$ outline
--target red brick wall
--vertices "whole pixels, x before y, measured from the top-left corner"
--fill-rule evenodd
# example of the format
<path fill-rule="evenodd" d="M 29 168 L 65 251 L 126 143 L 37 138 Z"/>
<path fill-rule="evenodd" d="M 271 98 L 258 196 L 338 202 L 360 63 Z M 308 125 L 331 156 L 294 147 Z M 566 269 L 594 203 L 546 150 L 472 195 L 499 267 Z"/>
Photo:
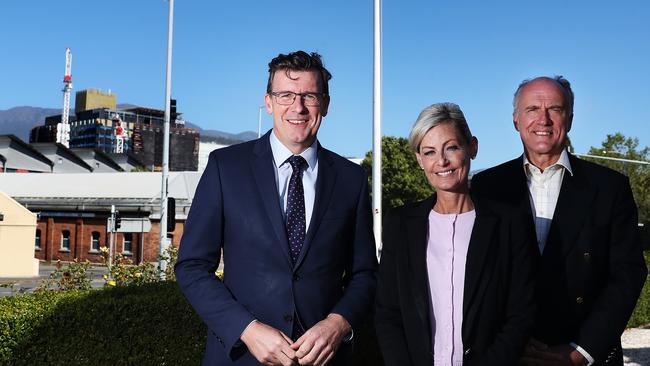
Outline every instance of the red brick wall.
<path fill-rule="evenodd" d="M 144 259 L 149 262 L 158 261 L 159 249 L 160 221 L 152 221 L 152 227 L 149 235 L 145 237 L 145 252 Z M 168 234 L 172 239 L 172 243 L 175 247 L 179 247 L 184 228 L 184 221 L 177 221 L 174 232 Z"/>
<path fill-rule="evenodd" d="M 76 259 L 80 261 L 88 260 L 95 263 L 102 263 L 102 259 L 99 253 L 90 251 L 93 232 L 98 232 L 100 236 L 100 247 L 108 247 L 110 234 L 107 230 L 107 223 L 106 218 L 55 218 L 49 217 L 37 221 L 37 229 L 41 229 L 41 249 L 35 251 L 35 258 L 45 261 L 55 261 L 59 260 L 67 262 Z M 141 253 L 141 242 L 144 242 L 144 261 L 157 262 L 159 250 L 159 222 L 152 222 L 152 230 L 148 233 L 132 233 L 132 249 L 130 254 L 124 254 L 135 263 L 139 263 L 142 259 Z M 123 253 L 124 233 L 114 233 L 114 254 Z M 184 222 L 178 222 L 173 233 L 173 245 L 178 247 L 184 226 Z M 61 250 L 61 241 L 63 229 L 70 231 L 70 251 Z"/>

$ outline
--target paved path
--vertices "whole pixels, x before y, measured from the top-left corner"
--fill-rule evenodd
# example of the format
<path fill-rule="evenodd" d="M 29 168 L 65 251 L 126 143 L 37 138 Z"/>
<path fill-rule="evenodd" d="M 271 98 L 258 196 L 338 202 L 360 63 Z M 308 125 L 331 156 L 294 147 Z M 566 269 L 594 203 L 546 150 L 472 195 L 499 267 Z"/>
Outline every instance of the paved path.
<path fill-rule="evenodd" d="M 0 287 L 0 297 L 5 296 L 9 296 L 15 293 L 19 293 L 30 292 L 40 285 L 43 280 L 47 279 L 56 268 L 55 264 L 49 264 L 41 262 L 39 268 L 39 277 L 35 278 L 19 279 L 0 279 L 0 284 L 13 284 L 13 286 L 5 287 Z M 96 266 L 92 266 L 88 271 L 92 281 L 91 286 L 94 288 L 98 288 L 103 287 L 105 281 L 102 278 L 103 275 L 108 273 L 107 267 L 98 265 Z"/>
<path fill-rule="evenodd" d="M 625 366 L 650 366 L 650 326 L 644 326 L 646 327 L 629 329 L 625 331 L 622 337 L 622 342 L 624 353 Z"/>

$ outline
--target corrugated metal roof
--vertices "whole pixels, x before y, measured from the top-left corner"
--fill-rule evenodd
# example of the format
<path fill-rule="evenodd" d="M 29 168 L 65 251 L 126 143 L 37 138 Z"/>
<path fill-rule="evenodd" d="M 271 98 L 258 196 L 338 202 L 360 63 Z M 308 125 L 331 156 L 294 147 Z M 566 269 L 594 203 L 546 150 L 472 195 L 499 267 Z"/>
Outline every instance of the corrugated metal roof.
<path fill-rule="evenodd" d="M 154 199 L 159 199 L 162 184 L 161 172 L 137 172 L 129 173 L 123 172 L 121 173 L 97 173 L 51 174 L 29 173 L 0 173 L 0 190 L 14 198 L 80 198 L 95 199 L 99 198 Z M 201 173 L 197 172 L 169 172 L 169 196 L 179 199 L 191 200 L 194 195 Z"/>

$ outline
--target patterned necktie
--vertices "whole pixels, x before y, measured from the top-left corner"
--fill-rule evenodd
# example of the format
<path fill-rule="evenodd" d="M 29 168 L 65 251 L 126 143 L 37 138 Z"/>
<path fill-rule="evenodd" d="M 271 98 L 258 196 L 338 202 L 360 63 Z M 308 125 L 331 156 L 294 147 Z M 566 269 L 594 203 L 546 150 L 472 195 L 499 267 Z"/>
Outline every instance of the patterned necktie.
<path fill-rule="evenodd" d="M 306 227 L 305 212 L 304 191 L 302 181 L 302 171 L 308 164 L 302 156 L 291 156 L 288 161 L 293 170 L 289 183 L 287 198 L 286 215 L 286 229 L 289 243 L 292 262 L 295 264 L 302 248 L 305 238 Z"/>

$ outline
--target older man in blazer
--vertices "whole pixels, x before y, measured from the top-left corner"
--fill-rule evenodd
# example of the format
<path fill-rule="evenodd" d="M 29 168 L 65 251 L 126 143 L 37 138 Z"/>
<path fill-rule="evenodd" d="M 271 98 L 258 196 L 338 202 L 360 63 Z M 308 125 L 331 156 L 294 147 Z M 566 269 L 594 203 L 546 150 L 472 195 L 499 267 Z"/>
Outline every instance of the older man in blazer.
<path fill-rule="evenodd" d="M 572 125 L 574 96 L 568 81 L 562 77 L 539 77 L 522 82 L 515 93 L 513 119 L 515 128 L 519 131 L 524 147 L 524 153 L 521 157 L 479 173 L 473 178 L 472 187 L 477 194 L 488 196 L 518 205 L 531 227 L 531 235 L 535 235 L 538 247 L 537 290 L 537 310 L 534 333 L 522 359 L 524 365 L 623 365 L 620 337 L 635 305 L 647 273 L 642 254 L 642 248 L 637 229 L 637 211 L 628 180 L 625 176 L 602 166 L 579 159 L 567 152 L 567 135 Z"/>
<path fill-rule="evenodd" d="M 203 365 L 324 365 L 345 365 L 351 338 L 370 310 L 374 295 L 376 263 L 366 176 L 360 167 L 320 146 L 315 137 L 329 106 L 328 81 L 331 77 L 318 54 L 299 51 L 274 58 L 269 65 L 269 75 L 265 104 L 274 121 L 273 129 L 257 140 L 214 151 L 198 186 L 181 243 L 176 272 L 178 282 L 187 298 L 209 328 Z M 222 255 L 224 266 L 223 281 L 214 276 Z"/>

